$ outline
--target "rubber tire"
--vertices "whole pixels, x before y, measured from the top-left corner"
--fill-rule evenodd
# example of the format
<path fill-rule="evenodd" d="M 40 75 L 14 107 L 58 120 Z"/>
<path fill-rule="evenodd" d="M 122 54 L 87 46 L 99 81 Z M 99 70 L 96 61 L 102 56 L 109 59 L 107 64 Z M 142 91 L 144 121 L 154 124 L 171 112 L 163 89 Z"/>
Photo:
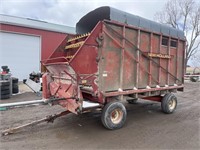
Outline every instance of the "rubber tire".
<path fill-rule="evenodd" d="M 106 128 L 110 130 L 113 130 L 122 128 L 125 123 L 127 114 L 125 106 L 120 102 L 112 101 L 114 102 L 110 102 L 105 105 L 102 112 L 101 119 L 102 123 L 104 126 Z M 113 110 L 115 110 L 116 109 L 120 109 L 122 111 L 123 115 L 121 120 L 118 124 L 114 124 L 111 120 L 111 114 Z"/>
<path fill-rule="evenodd" d="M 161 102 L 161 107 L 163 112 L 167 114 L 171 114 L 172 113 L 176 110 L 177 104 L 177 99 L 175 95 L 171 93 L 166 94 L 162 99 Z M 172 99 L 175 103 L 175 107 L 172 109 L 168 108 L 170 107 L 169 104 L 169 103 Z"/>
<path fill-rule="evenodd" d="M 6 95 L 10 94 L 10 90 L 8 89 L 9 90 L 4 90 L 0 92 L 0 95 Z"/>
<path fill-rule="evenodd" d="M 4 86 L 0 86 L 0 90 L 2 91 L 10 89 L 10 86 L 6 86 L 8 85 Z"/>
<path fill-rule="evenodd" d="M 10 84 L 10 82 L 8 81 L 0 81 L 0 85 L 1 87 L 5 86 L 9 86 Z"/>
<path fill-rule="evenodd" d="M 19 88 L 18 83 L 14 83 L 12 89 L 12 93 L 18 93 L 19 92 Z"/>
<path fill-rule="evenodd" d="M 1 66 L 2 69 L 7 69 L 9 67 L 7 66 Z"/>
<path fill-rule="evenodd" d="M 18 83 L 18 78 L 12 77 L 12 81 L 13 85 L 14 83 Z"/>
<path fill-rule="evenodd" d="M 15 94 L 19 92 L 19 89 L 18 88 L 14 88 L 13 90 L 12 88 L 12 93 Z"/>
<path fill-rule="evenodd" d="M 136 104 L 138 100 L 137 98 L 135 99 L 130 99 L 126 101 L 130 104 Z"/>
<path fill-rule="evenodd" d="M 197 82 L 199 79 L 199 77 L 190 77 L 190 81 L 193 82 Z"/>
<path fill-rule="evenodd" d="M 9 99 L 10 98 L 10 94 L 6 94 L 8 95 L 0 95 L 0 96 L 1 101 L 3 99 Z"/>
<path fill-rule="evenodd" d="M 14 88 L 18 88 L 19 87 L 18 84 L 13 84 L 12 86 L 13 90 Z"/>

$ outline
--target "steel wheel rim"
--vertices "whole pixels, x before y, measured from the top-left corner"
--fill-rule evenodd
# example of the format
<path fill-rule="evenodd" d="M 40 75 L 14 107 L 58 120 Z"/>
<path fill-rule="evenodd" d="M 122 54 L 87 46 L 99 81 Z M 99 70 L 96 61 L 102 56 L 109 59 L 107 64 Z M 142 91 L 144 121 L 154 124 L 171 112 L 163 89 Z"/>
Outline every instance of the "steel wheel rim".
<path fill-rule="evenodd" d="M 174 109 L 176 105 L 176 101 L 173 99 L 171 99 L 168 104 L 169 105 L 169 109 L 172 110 Z"/>
<path fill-rule="evenodd" d="M 123 114 L 122 110 L 118 109 L 116 109 L 112 111 L 111 116 L 111 121 L 115 124 L 121 123 L 120 122 L 122 119 L 123 118 Z"/>

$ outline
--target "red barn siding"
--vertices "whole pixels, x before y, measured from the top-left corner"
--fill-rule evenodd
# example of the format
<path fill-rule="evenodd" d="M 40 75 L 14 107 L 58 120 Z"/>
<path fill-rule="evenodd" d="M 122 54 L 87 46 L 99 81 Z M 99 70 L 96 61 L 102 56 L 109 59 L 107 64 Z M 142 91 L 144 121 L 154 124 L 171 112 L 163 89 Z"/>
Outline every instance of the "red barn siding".
<path fill-rule="evenodd" d="M 39 29 L 35 29 L 26 27 L 22 27 L 13 25 L 2 24 L 1 23 L 0 28 L 1 31 L 12 32 L 24 34 L 29 34 L 41 36 L 41 60 L 46 59 L 52 54 L 52 53 L 60 44 L 68 34 L 44 30 Z"/>

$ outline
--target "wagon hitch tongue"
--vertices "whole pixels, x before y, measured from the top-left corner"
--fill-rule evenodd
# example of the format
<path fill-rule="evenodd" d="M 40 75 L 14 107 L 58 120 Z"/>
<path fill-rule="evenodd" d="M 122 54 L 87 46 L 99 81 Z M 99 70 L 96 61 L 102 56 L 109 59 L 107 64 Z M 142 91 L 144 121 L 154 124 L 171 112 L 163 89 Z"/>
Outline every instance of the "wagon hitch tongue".
<path fill-rule="evenodd" d="M 11 128 L 9 128 L 5 130 L 1 131 L 1 136 L 4 136 L 15 133 L 21 129 L 24 129 L 22 128 L 35 125 L 45 122 L 49 123 L 49 122 L 53 123 L 56 118 L 66 115 L 71 112 L 67 111 L 63 111 L 63 112 L 48 116 L 45 117 L 41 119 L 33 121 L 29 123 L 26 123 L 26 124 Z"/>
<path fill-rule="evenodd" d="M 11 134 L 13 134 L 22 129 L 26 127 L 32 126 L 45 122 L 49 123 L 53 123 L 55 119 L 59 118 L 59 117 L 72 113 L 68 110 L 52 115 L 49 115 L 45 117 L 28 123 L 14 127 L 8 128 L 4 130 L 1 131 L 1 136 L 5 136 Z M 64 98 L 55 98 L 51 99 L 47 99 L 35 100 L 19 102 L 11 103 L 0 104 L 0 108 L 16 108 L 30 105 L 34 105 L 39 104 L 44 105 L 49 104 L 56 103 L 63 100 L 65 101 L 68 99 Z M 101 106 L 97 103 L 95 103 L 83 101 L 83 112 L 88 112 L 88 109 L 93 108 L 98 108 Z M 68 98 L 71 99 L 75 99 L 72 97 Z"/>
<path fill-rule="evenodd" d="M 71 112 L 69 111 L 63 111 L 63 112 L 52 115 L 49 115 L 41 119 L 37 120 L 21 125 L 20 125 L 16 127 L 9 128 L 5 130 L 1 131 L 1 135 L 3 136 L 15 133 L 16 132 L 25 127 L 36 125 L 44 122 L 50 123 L 49 122 L 53 123 L 53 121 L 57 118 L 67 114 Z M 61 100 L 67 100 L 64 98 L 56 98 L 52 99 L 44 99 L 38 100 L 24 101 L 20 102 L 8 103 L 0 104 L 0 108 L 17 108 L 25 106 L 36 105 L 42 105 L 51 104 L 57 101 L 57 102 Z"/>

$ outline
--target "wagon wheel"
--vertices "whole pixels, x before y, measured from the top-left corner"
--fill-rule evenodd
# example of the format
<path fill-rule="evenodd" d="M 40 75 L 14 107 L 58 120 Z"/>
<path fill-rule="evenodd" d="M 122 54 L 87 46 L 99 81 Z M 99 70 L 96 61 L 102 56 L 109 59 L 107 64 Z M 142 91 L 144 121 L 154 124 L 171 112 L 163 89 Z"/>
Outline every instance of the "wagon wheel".
<path fill-rule="evenodd" d="M 199 78 L 198 76 L 194 77 L 196 76 L 192 76 L 191 78 L 190 76 L 190 81 L 195 82 L 196 82 L 200 79 Z"/>
<path fill-rule="evenodd" d="M 126 119 L 126 115 L 127 115 L 125 106 L 123 104 L 119 102 L 113 101 L 115 102 L 111 102 L 105 105 L 105 107 L 103 109 L 101 119 L 103 125 L 108 129 L 112 130 L 122 128 L 125 123 Z"/>
<path fill-rule="evenodd" d="M 176 110 L 177 104 L 177 99 L 175 95 L 171 93 L 167 93 L 169 94 L 166 94 L 163 98 L 161 102 L 161 107 L 163 112 L 167 114 L 171 114 L 172 113 Z"/>

